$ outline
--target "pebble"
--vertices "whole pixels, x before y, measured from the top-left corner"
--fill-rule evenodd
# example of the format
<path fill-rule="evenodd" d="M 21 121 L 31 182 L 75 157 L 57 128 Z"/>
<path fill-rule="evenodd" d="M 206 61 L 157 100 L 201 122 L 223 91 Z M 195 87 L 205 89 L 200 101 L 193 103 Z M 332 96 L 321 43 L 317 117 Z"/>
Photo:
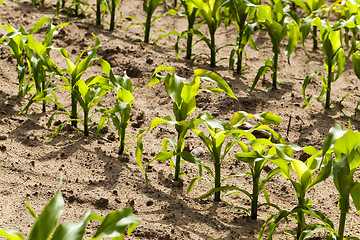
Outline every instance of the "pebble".
<path fill-rule="evenodd" d="M 202 147 L 197 147 L 195 148 L 190 152 L 193 156 L 198 158 L 199 157 L 203 155 L 205 151 L 204 150 Z"/>
<path fill-rule="evenodd" d="M 7 135 L 0 135 L 0 140 L 5 140 L 9 137 Z"/>
<path fill-rule="evenodd" d="M 101 198 L 97 200 L 96 199 L 95 205 L 100 208 L 107 208 L 109 204 L 109 200 L 106 198 Z"/>
<path fill-rule="evenodd" d="M 3 152 L 7 151 L 6 150 L 6 146 L 2 145 L 0 147 L 0 151 Z"/>

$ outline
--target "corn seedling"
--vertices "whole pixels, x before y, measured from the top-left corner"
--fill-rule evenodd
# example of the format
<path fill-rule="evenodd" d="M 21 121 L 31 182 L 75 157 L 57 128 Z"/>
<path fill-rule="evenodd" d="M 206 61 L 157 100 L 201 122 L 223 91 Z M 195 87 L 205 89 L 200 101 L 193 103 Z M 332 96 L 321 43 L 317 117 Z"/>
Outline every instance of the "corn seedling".
<path fill-rule="evenodd" d="M 0 43 L 4 43 L 10 47 L 12 56 L 16 59 L 17 63 L 16 65 L 18 73 L 19 89 L 19 94 L 23 97 L 30 91 L 34 84 L 26 75 L 26 72 L 29 70 L 25 67 L 30 65 L 28 62 L 30 59 L 28 55 L 29 54 L 33 55 L 33 50 L 30 49 L 28 45 L 28 36 L 31 36 L 41 28 L 42 28 L 44 24 L 49 23 L 49 25 L 46 30 L 45 35 L 42 41 L 42 45 L 47 48 L 51 46 L 53 37 L 58 33 L 58 29 L 69 24 L 70 23 L 64 23 L 54 26 L 50 18 L 42 18 L 36 22 L 34 26 L 27 33 L 22 25 L 19 29 L 15 29 L 9 25 L 5 26 L 0 26 L 9 33 L 0 39 Z"/>
<path fill-rule="evenodd" d="M 246 21 L 250 11 L 257 5 L 252 4 L 249 2 L 241 0 L 227 0 L 225 6 L 229 8 L 230 16 L 229 14 L 229 19 L 236 24 L 237 30 L 237 34 L 236 47 L 231 52 L 229 60 L 229 68 L 232 69 L 236 61 L 236 73 L 240 74 L 246 67 L 242 67 L 242 59 L 245 46 L 249 43 L 254 49 L 258 49 L 257 48 L 251 36 L 256 23 L 251 24 Z M 237 59 L 233 57 L 237 54 Z"/>
<path fill-rule="evenodd" d="M 310 199 L 306 197 L 307 191 L 318 183 L 327 179 L 331 167 L 330 163 L 324 166 L 322 164 L 321 150 L 319 151 L 311 146 L 301 148 L 289 143 L 279 144 L 275 145 L 278 153 L 278 158 L 270 159 L 269 160 L 280 168 L 282 175 L 283 176 L 290 181 L 296 193 L 298 202 L 297 206 L 290 211 L 282 210 L 275 214 L 270 215 L 260 230 L 259 239 L 263 236 L 264 232 L 266 226 L 270 226 L 267 235 L 270 240 L 276 227 L 282 219 L 286 219 L 289 217 L 295 217 L 297 224 L 296 239 L 304 239 L 310 236 L 313 232 L 325 229 L 333 228 L 333 225 L 321 212 L 311 209 L 312 203 Z M 294 159 L 293 150 L 299 151 L 303 151 L 311 156 L 304 162 Z M 305 214 L 308 214 L 322 221 L 325 224 L 313 224 L 307 225 L 305 220 Z M 286 155 L 280 153 L 280 151 L 286 153 Z M 320 172 L 316 175 L 314 172 Z"/>
<path fill-rule="evenodd" d="M 238 188 L 233 186 L 221 186 L 222 183 L 229 179 L 235 177 L 244 176 L 247 174 L 237 174 L 225 177 L 224 179 L 221 179 L 221 165 L 232 146 L 237 143 L 240 138 L 244 137 L 251 141 L 256 140 L 255 136 L 251 134 L 251 131 L 255 129 L 265 129 L 269 127 L 263 125 L 257 126 L 250 131 L 235 129 L 233 128 L 242 125 L 247 118 L 255 117 L 253 115 L 243 112 L 236 112 L 229 123 L 226 123 L 216 119 L 212 118 L 210 114 L 206 113 L 204 114 L 200 114 L 197 118 L 193 120 L 193 125 L 190 130 L 200 137 L 210 152 L 212 157 L 215 173 L 206 165 L 201 164 L 202 167 L 206 169 L 215 180 L 215 185 L 211 185 L 213 189 L 199 197 L 201 199 L 213 194 L 215 195 L 215 201 L 220 201 L 220 192 L 227 190 L 237 190 L 228 194 L 224 194 L 223 196 L 231 195 L 240 192 L 246 193 L 250 197 L 252 196 L 244 190 Z M 264 122 L 276 123 L 282 119 L 270 113 L 254 115 Z M 211 181 L 201 175 L 192 179 L 188 189 L 188 194 L 194 186 L 196 180 L 201 178 L 211 182 Z M 207 135 L 202 131 L 196 128 L 201 123 L 205 123 L 207 127 L 209 134 Z M 232 136 L 232 140 L 228 140 L 223 150 L 222 148 L 226 140 L 229 135 Z"/>
<path fill-rule="evenodd" d="M 110 14 L 110 31 L 113 31 L 115 26 L 115 18 L 116 8 L 119 6 L 120 0 L 110 0 L 112 1 L 107 0 L 103 0 L 106 7 L 109 10 Z M 100 10 L 98 8 L 97 10 L 97 15 Z M 99 8 L 99 3 L 97 3 L 97 7 Z M 100 21 L 97 16 L 97 22 Z M 99 24 L 100 26 L 100 23 Z"/>
<path fill-rule="evenodd" d="M 152 17 L 156 9 L 164 0 L 143 0 L 143 10 L 145 11 L 146 15 L 145 21 L 145 25 L 140 21 L 132 16 L 128 17 L 136 21 L 135 25 L 140 25 L 144 31 L 145 35 L 144 36 L 144 41 L 145 43 L 149 43 L 151 26 L 156 20 L 165 15 L 169 14 L 173 15 L 177 14 L 175 10 L 171 9 L 167 12 L 163 14 L 158 15 L 153 18 Z M 135 23 L 132 23 L 127 27 L 126 31 L 127 33 L 128 29 Z"/>
<path fill-rule="evenodd" d="M 307 106 L 310 108 L 309 102 L 313 97 L 317 97 L 317 100 L 321 100 L 326 92 L 326 99 L 325 108 L 330 108 L 331 102 L 330 98 L 331 92 L 331 84 L 337 80 L 341 75 L 344 70 L 344 66 L 346 61 L 344 51 L 342 47 L 343 36 L 342 35 L 341 29 L 345 27 L 350 28 L 356 27 L 353 21 L 349 21 L 345 22 L 340 21 L 332 26 L 327 20 L 321 20 L 318 17 L 309 24 L 307 24 L 307 28 L 310 28 L 310 25 L 316 25 L 320 30 L 320 39 L 322 42 L 322 49 L 325 56 L 324 66 L 327 71 L 327 78 L 320 73 L 316 72 L 309 73 L 306 77 L 303 84 L 302 89 L 304 100 L 305 102 L 304 107 Z M 307 98 L 305 91 L 311 80 L 314 75 L 321 76 L 323 88 L 319 96 L 313 95 Z M 304 40 L 302 38 L 302 43 Z"/>
<path fill-rule="evenodd" d="M 303 20 L 300 26 L 300 32 L 302 32 L 302 24 L 307 22 L 309 18 L 310 19 L 314 19 L 317 15 L 318 16 L 325 6 L 326 0 L 292 0 L 295 4 L 301 7 L 306 14 L 309 14 L 309 16 Z M 313 49 L 317 49 L 318 47 L 317 27 L 318 26 L 313 25 L 312 33 L 313 35 Z"/>
<path fill-rule="evenodd" d="M 111 119 L 113 124 L 117 130 L 117 133 L 120 139 L 119 142 L 119 155 L 126 151 L 125 146 L 125 142 L 128 138 L 125 138 L 125 132 L 130 120 L 131 107 L 134 100 L 132 93 L 134 90 L 130 78 L 124 73 L 123 77 L 115 76 L 112 71 L 109 64 L 106 61 L 102 60 L 100 62 L 102 66 L 104 72 L 110 76 L 108 78 L 113 85 L 117 93 L 117 94 L 115 107 L 111 109 L 107 108 L 102 112 L 102 116 L 98 125 L 97 132 L 97 136 L 105 122 L 105 121 Z M 117 114 L 117 112 L 120 116 L 120 120 Z M 109 126 L 108 124 L 105 125 Z"/>
<path fill-rule="evenodd" d="M 47 99 L 49 99 L 48 95 L 53 92 L 54 89 L 59 88 L 55 85 L 51 86 L 51 80 L 55 75 L 62 76 L 62 72 L 51 59 L 50 56 L 51 47 L 46 47 L 42 44 L 35 41 L 33 37 L 30 35 L 26 37 L 28 38 L 27 47 L 27 54 L 29 59 L 27 60 L 29 71 L 29 77 L 34 83 L 36 92 L 30 100 L 22 112 L 27 112 L 29 108 L 34 102 L 38 101 L 42 101 L 42 111 L 46 113 L 46 103 Z M 47 73 L 51 74 L 48 78 Z"/>
<path fill-rule="evenodd" d="M 186 39 L 186 57 L 187 59 L 191 59 L 192 55 L 192 49 L 195 44 L 193 44 L 193 36 L 196 35 L 201 35 L 201 34 L 198 30 L 198 28 L 203 24 L 200 24 L 196 27 L 194 28 L 195 21 L 199 13 L 197 8 L 196 8 L 191 4 L 189 4 L 189 0 L 181 0 L 182 5 L 185 10 L 185 13 L 178 11 L 177 14 L 186 18 L 188 22 L 188 26 L 186 30 L 180 33 L 174 30 L 166 34 L 161 34 L 157 39 L 154 44 L 154 48 L 155 47 L 158 41 L 165 37 L 169 37 L 169 36 L 173 35 L 177 36 L 177 40 L 174 46 L 176 57 L 177 58 L 178 58 L 179 48 L 179 42 L 182 38 Z"/>
<path fill-rule="evenodd" d="M 201 39 L 205 41 L 209 48 L 211 53 L 210 58 L 210 65 L 211 67 L 215 67 L 216 63 L 216 54 L 217 50 L 215 40 L 215 34 L 220 25 L 222 17 L 221 16 L 221 10 L 224 0 L 204 0 L 206 1 L 198 0 L 189 0 L 188 4 L 192 4 L 194 8 L 198 8 L 199 14 L 205 21 L 208 27 L 210 34 L 210 39 L 206 37 L 199 33 L 197 34 L 201 36 Z"/>
<path fill-rule="evenodd" d="M 60 113 L 70 116 L 70 119 L 62 123 L 56 130 L 49 139 L 54 138 L 62 129 L 68 122 L 81 122 L 84 126 L 84 135 L 89 137 L 89 124 L 91 120 L 92 115 L 98 112 L 98 110 L 90 111 L 94 106 L 100 106 L 99 102 L 106 93 L 113 88 L 113 84 L 112 86 L 107 79 L 101 76 L 97 75 L 89 78 L 85 81 L 81 79 L 78 79 L 72 89 L 65 87 L 66 90 L 71 91 L 71 95 L 73 95 L 78 103 L 79 103 L 83 112 L 83 120 L 72 118 L 72 113 L 65 109 L 61 103 L 54 101 L 54 104 L 58 105 L 62 110 L 54 113 L 50 118 L 47 124 L 48 127 L 50 127 L 54 116 Z"/>
<path fill-rule="evenodd" d="M 289 5 L 283 5 L 283 2 L 280 0 L 275 0 L 273 6 L 258 5 L 257 18 L 258 23 L 265 26 L 271 39 L 272 45 L 272 51 L 274 55 L 272 59 L 268 58 L 266 59 L 265 66 L 260 67 L 254 80 L 251 88 L 250 92 L 254 89 L 259 79 L 271 69 L 273 73 L 272 74 L 272 86 L 267 90 L 277 89 L 278 56 L 281 53 L 280 48 L 280 44 L 283 39 L 288 35 L 288 42 L 286 46 L 286 54 L 288 58 L 288 62 L 290 65 L 290 54 L 294 51 L 297 44 L 299 40 L 299 32 L 298 19 L 296 15 L 291 11 Z M 288 19 L 288 17 L 292 17 L 292 20 Z"/>
<path fill-rule="evenodd" d="M 90 210 L 84 214 L 80 222 L 77 223 L 63 222 L 57 226 L 58 217 L 63 213 L 64 201 L 59 188 L 38 217 L 35 212 L 25 200 L 25 202 L 30 214 L 34 217 L 35 222 L 28 236 L 28 240 L 44 240 L 48 239 L 61 240 L 65 239 L 82 240 L 85 233 L 87 222 L 96 220 L 102 222 L 93 236 L 92 239 L 109 238 L 114 239 L 124 239 L 124 233 L 127 227 L 127 234 L 129 237 L 131 233 L 142 220 L 133 215 L 131 208 L 122 208 L 109 213 L 104 218 Z M 0 236 L 10 240 L 25 240 L 24 236 L 19 232 L 12 230 L 6 230 L 0 229 Z"/>
<path fill-rule="evenodd" d="M 176 75 L 173 67 L 160 66 L 155 71 L 148 86 L 149 87 L 164 81 L 166 93 L 174 100 L 173 107 L 173 111 L 174 117 L 168 116 L 164 118 L 155 118 L 149 127 L 140 131 L 137 142 L 136 155 L 137 161 L 142 168 L 141 158 L 143 150 L 142 135 L 146 132 L 154 128 L 159 124 L 167 123 L 174 125 L 177 133 L 177 140 L 172 141 L 170 142 L 176 150 L 167 153 L 166 150 L 157 155 L 154 160 L 160 160 L 160 156 L 162 156 L 161 160 L 167 160 L 176 155 L 176 162 L 172 162 L 172 166 L 175 166 L 175 180 L 178 180 L 181 174 L 180 170 L 181 158 L 180 152 L 181 154 L 183 152 L 185 137 L 189 128 L 190 122 L 187 120 L 190 114 L 196 110 L 196 95 L 202 91 L 213 92 L 224 92 L 234 99 L 236 99 L 234 94 L 226 82 L 219 76 L 213 72 L 201 69 L 194 70 L 194 76 L 193 80 L 189 81 Z M 216 85 L 220 88 L 209 87 L 199 88 L 201 80 L 217 84 Z M 164 69 L 169 72 L 164 76 L 157 74 Z M 163 158 L 164 153 L 166 153 L 166 159 Z"/>
<path fill-rule="evenodd" d="M 338 207 L 341 213 L 339 222 L 338 231 L 332 230 L 331 236 L 336 237 L 337 240 L 350 239 L 360 239 L 355 237 L 348 237 L 344 238 L 345 225 L 346 221 L 346 216 L 350 209 L 350 195 L 356 209 L 360 214 L 360 182 L 354 180 L 354 174 L 360 165 L 360 135 L 358 131 L 355 132 L 351 130 L 344 131 L 341 126 L 337 125 L 332 128 L 334 134 L 336 134 L 337 138 L 333 138 L 333 145 L 326 152 L 328 160 L 328 165 L 331 165 L 331 170 L 329 170 L 329 174 L 333 175 L 334 184 L 339 193 Z"/>
<path fill-rule="evenodd" d="M 215 180 L 215 185 L 211 184 L 212 189 L 207 193 L 198 198 L 204 198 L 214 193 L 214 201 L 220 201 L 220 192 L 229 189 L 233 190 L 233 188 L 229 186 L 221 186 L 221 183 L 225 180 L 221 178 L 221 165 L 229 151 L 236 142 L 236 139 L 232 139 L 231 141 L 228 141 L 223 150 L 223 146 L 226 140 L 229 135 L 235 134 L 239 137 L 246 136 L 251 139 L 255 137 L 249 133 L 243 130 L 233 130 L 229 124 L 213 118 L 209 113 L 202 113 L 197 118 L 192 120 L 192 124 L 190 130 L 198 136 L 199 136 L 208 149 L 211 154 L 212 159 L 214 167 L 214 171 L 211 170 L 211 168 L 205 165 L 201 164 L 202 167 L 206 169 Z M 196 181 L 201 178 L 207 180 L 210 184 L 211 182 L 209 179 L 202 176 L 202 172 L 200 172 L 200 176 L 193 178 L 186 193 L 190 193 Z M 207 134 L 201 130 L 200 130 L 195 127 L 204 122 L 207 127 L 209 134 Z"/>
<path fill-rule="evenodd" d="M 65 89 L 71 93 L 71 113 L 70 118 L 73 119 L 70 124 L 74 127 L 77 127 L 77 121 L 74 119 L 78 119 L 77 114 L 77 99 L 75 95 L 75 86 L 77 82 L 81 77 L 87 69 L 89 69 L 92 65 L 93 61 L 98 60 L 96 53 L 98 49 L 101 45 L 99 39 L 93 34 L 95 42 L 95 46 L 88 52 L 88 56 L 86 58 L 82 59 L 83 56 L 90 47 L 90 45 L 77 57 L 74 63 L 69 59 L 69 53 L 64 49 L 60 49 L 59 51 L 66 61 L 68 66 L 68 69 L 61 70 L 64 72 L 62 73 L 68 73 L 68 77 L 62 77 L 62 80 L 66 83 Z"/>

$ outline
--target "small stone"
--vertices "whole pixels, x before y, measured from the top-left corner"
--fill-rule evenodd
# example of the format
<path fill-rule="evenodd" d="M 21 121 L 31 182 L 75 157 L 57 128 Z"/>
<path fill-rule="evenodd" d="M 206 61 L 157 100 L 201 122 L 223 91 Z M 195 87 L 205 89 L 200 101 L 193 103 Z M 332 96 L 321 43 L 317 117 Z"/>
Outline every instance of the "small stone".
<path fill-rule="evenodd" d="M 101 198 L 97 200 L 96 199 L 95 206 L 96 206 L 100 208 L 107 208 L 109 204 L 109 200 L 105 198 Z"/>
<path fill-rule="evenodd" d="M 151 206 L 155 203 L 151 200 L 150 200 L 146 202 L 146 206 Z"/>
<path fill-rule="evenodd" d="M 36 191 L 37 192 L 33 192 L 32 195 L 34 196 L 38 196 L 38 192 Z"/>
<path fill-rule="evenodd" d="M 117 190 L 113 190 L 113 194 L 116 196 L 118 196 L 118 191 Z"/>
<path fill-rule="evenodd" d="M 35 161 L 31 161 L 30 164 L 32 167 L 35 167 Z"/>
<path fill-rule="evenodd" d="M 6 146 L 5 145 L 1 145 L 0 147 L 0 151 L 3 152 L 7 151 L 6 150 Z"/>
<path fill-rule="evenodd" d="M 198 158 L 199 157 L 203 155 L 205 151 L 204 150 L 202 147 L 197 147 L 195 148 L 190 152 L 193 156 Z"/>
<path fill-rule="evenodd" d="M 74 195 L 70 195 L 67 199 L 69 203 L 71 203 L 75 201 L 76 199 L 76 197 Z"/>
<path fill-rule="evenodd" d="M 7 135 L 0 135 L 0 140 L 5 140 L 9 137 Z"/>
<path fill-rule="evenodd" d="M 147 65 L 148 64 L 152 64 L 154 62 L 152 58 L 149 56 L 148 56 L 146 60 Z"/>
<path fill-rule="evenodd" d="M 17 120 L 21 123 L 23 123 L 25 120 L 21 118 L 20 118 Z"/>

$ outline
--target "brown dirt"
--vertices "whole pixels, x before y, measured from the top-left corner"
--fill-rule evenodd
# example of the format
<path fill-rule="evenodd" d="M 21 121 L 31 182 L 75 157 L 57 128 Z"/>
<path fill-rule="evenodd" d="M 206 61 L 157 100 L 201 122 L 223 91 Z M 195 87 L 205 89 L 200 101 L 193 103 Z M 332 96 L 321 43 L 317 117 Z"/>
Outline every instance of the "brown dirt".
<path fill-rule="evenodd" d="M 46 121 L 54 110 L 50 109 L 45 115 L 34 105 L 27 116 L 18 115 L 30 97 L 23 99 L 17 96 L 17 77 L 15 62 L 7 46 L 0 45 L 0 134 L 7 137 L 0 141 L 0 228 L 18 230 L 27 235 L 34 221 L 22 201 L 26 199 L 37 213 L 41 211 L 57 188 L 60 171 L 64 177 L 61 189 L 66 202 L 62 220 L 79 221 L 83 213 L 90 209 L 102 215 L 119 208 L 131 206 L 138 217 L 142 218 L 142 222 L 132 234 L 131 239 L 256 239 L 262 224 L 274 209 L 260 209 L 258 220 L 250 220 L 246 213 L 234 208 L 238 206 L 250 208 L 250 201 L 243 195 L 235 195 L 224 198 L 221 202 L 214 202 L 211 197 L 200 201 L 195 198 L 210 189 L 205 181 L 197 183 L 190 194 L 186 194 L 189 180 L 197 174 L 197 168 L 188 164 L 181 165 L 186 174 L 179 183 L 173 181 L 173 172 L 167 163 L 154 162 L 149 173 L 149 187 L 145 185 L 144 173 L 137 164 L 134 155 L 136 140 L 131 138 L 126 145 L 132 146 L 128 152 L 122 156 L 117 155 L 117 141 L 109 142 L 91 137 L 83 137 L 81 133 L 70 129 L 64 130 L 52 141 L 46 141 L 56 127 L 46 128 Z M 107 23 L 101 29 L 95 26 L 94 13 L 89 10 L 86 18 L 68 18 L 63 12 L 55 22 L 75 21 L 62 29 L 53 42 L 55 47 L 65 47 L 75 57 L 89 44 L 93 44 L 92 32 L 98 36 L 102 44 L 97 54 L 112 64 L 115 74 L 121 75 L 126 70 L 134 85 L 139 85 L 134 93 L 135 100 L 127 136 L 136 135 L 140 129 L 148 126 L 153 117 L 171 115 L 172 104 L 161 85 L 145 88 L 155 68 L 162 64 L 175 67 L 177 74 L 184 77 L 191 77 L 193 69 L 206 68 L 218 73 L 230 84 L 239 101 L 234 100 L 223 94 L 201 94 L 198 99 L 198 108 L 193 117 L 204 109 L 220 119 L 229 120 L 234 112 L 242 110 L 250 113 L 271 112 L 283 117 L 282 124 L 273 128 L 285 136 L 290 116 L 292 117 L 289 140 L 301 146 L 312 145 L 320 149 L 330 127 L 337 123 L 348 126 L 348 119 L 340 113 L 338 105 L 324 111 L 324 102 L 312 102 L 312 109 L 300 109 L 303 103 L 301 88 L 304 77 L 308 72 L 317 71 L 324 73 L 322 50 L 310 52 L 313 60 L 309 62 L 299 44 L 291 59 L 291 66 L 287 64 L 286 55 L 282 54 L 279 60 L 279 80 L 284 83 L 277 91 L 265 92 L 270 83 L 269 73 L 252 94 L 247 93 L 258 68 L 264 63 L 266 56 L 272 56 L 270 40 L 265 32 L 256 33 L 253 38 L 262 52 L 248 48 L 247 68 L 241 77 L 228 70 L 226 60 L 219 62 L 215 68 L 210 68 L 208 59 L 201 56 L 191 68 L 181 52 L 178 61 L 171 47 L 174 40 L 162 39 L 155 50 L 149 45 L 136 41 L 144 36 L 139 26 L 133 26 L 126 36 L 124 31 L 131 21 L 125 18 L 118 20 L 115 32 L 109 32 Z M 40 17 L 53 17 L 55 10 L 54 3 L 46 2 L 45 7 L 33 8 L 30 1 L 7 1 L 1 5 L 0 18 L 2 24 L 8 23 L 18 28 L 22 23 L 28 31 Z M 308 192 L 315 208 L 321 211 L 337 225 L 339 216 L 337 208 L 337 193 L 330 180 Z M 267 185 L 272 202 L 287 210 L 292 209 L 296 203 L 296 197 L 288 181 L 277 175 Z M 161 126 L 144 136 L 144 161 L 151 159 L 161 148 L 161 138 L 173 137 L 175 132 L 171 127 Z M 347 93 L 358 93 L 358 81 L 352 70 L 352 64 L 348 63 L 343 75 L 333 86 L 332 99 L 337 102 Z M 181 16 L 166 16 L 155 22 L 152 31 L 162 30 L 169 31 L 174 29 L 181 31 L 185 29 L 186 22 Z M 141 9 L 142 1 L 123 1 L 120 7 L 123 16 L 134 16 L 141 20 L 145 16 Z M 351 207 L 345 233 L 360 237 L 359 216 Z M 231 26 L 226 29 L 222 26 L 217 33 L 217 44 L 221 46 L 235 40 L 236 28 Z M 247 165 L 231 160 L 223 164 L 222 175 L 226 176 L 231 174 L 249 171 Z M 292 239 L 283 233 L 285 229 L 293 233 L 296 227 L 292 219 L 289 225 L 283 223 L 273 239 Z M 251 178 L 237 178 L 227 183 L 250 190 Z M 191 133 L 188 142 L 190 150 L 203 144 Z M 317 79 L 307 91 L 312 94 L 320 92 L 321 82 Z M 207 46 L 199 43 L 194 49 L 194 53 L 208 53 Z M 345 110 L 352 115 L 355 99 L 345 105 Z M 230 49 L 226 47 L 219 52 L 218 59 L 228 56 Z M 69 106 L 69 96 L 59 92 L 59 99 Z M 358 116 L 351 118 L 352 128 L 357 129 L 359 125 Z M 92 223 L 86 232 L 88 237 L 93 233 L 97 223 Z M 205 153 L 200 159 L 210 165 L 210 154 Z M 101 72 L 96 65 L 91 71 L 87 72 L 89 76 Z M 64 63 L 55 52 L 53 57 L 60 65 Z M 103 101 L 111 104 L 114 100 L 112 96 L 107 96 Z M 164 13 L 164 7 L 159 7 L 155 14 Z M 102 136 L 111 139 L 110 131 Z M 151 37 L 151 43 L 156 39 L 157 33 Z M 318 234 L 318 239 L 323 239 L 324 235 Z M 265 201 L 262 193 L 259 201 Z M 201 30 L 207 32 L 204 25 Z M 306 46 L 312 46 L 310 40 Z M 66 120 L 62 116 L 56 119 Z"/>

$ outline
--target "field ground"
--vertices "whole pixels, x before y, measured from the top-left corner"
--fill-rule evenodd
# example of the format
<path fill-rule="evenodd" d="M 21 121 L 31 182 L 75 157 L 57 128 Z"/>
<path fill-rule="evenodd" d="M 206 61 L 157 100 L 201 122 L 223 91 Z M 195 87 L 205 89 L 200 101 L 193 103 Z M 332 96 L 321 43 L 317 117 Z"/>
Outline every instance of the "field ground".
<path fill-rule="evenodd" d="M 186 194 L 189 180 L 197 174 L 197 168 L 188 164 L 181 165 L 186 174 L 179 183 L 173 181 L 173 172 L 167 163 L 154 163 L 148 173 L 150 186 L 145 185 L 144 173 L 137 164 L 134 155 L 136 139 L 130 139 L 126 144 L 132 146 L 122 157 L 117 154 L 118 145 L 111 131 L 104 131 L 101 140 L 92 136 L 85 138 L 80 132 L 67 128 L 51 141 L 46 141 L 56 127 L 46 128 L 46 121 L 54 110 L 50 107 L 49 113 L 43 114 L 35 105 L 30 109 L 28 117 L 18 114 L 28 101 L 17 96 L 17 81 L 16 62 L 7 46 L 0 45 L 0 228 L 18 230 L 24 234 L 28 233 L 34 221 L 24 205 L 25 198 L 38 214 L 57 189 L 60 171 L 63 175 L 62 192 L 66 202 L 61 220 L 78 221 L 89 208 L 102 215 L 119 208 L 130 206 L 142 221 L 132 234 L 131 239 L 256 239 L 262 225 L 273 209 L 260 209 L 258 220 L 252 221 L 244 212 L 233 208 L 238 206 L 250 208 L 250 201 L 243 195 L 235 195 L 224 198 L 221 202 L 214 202 L 211 197 L 200 201 L 195 198 L 210 189 L 206 182 L 198 182 L 190 194 Z M 74 21 L 69 25 L 64 27 L 54 39 L 53 46 L 66 48 L 75 58 L 88 45 L 93 43 L 92 32 L 98 36 L 102 44 L 97 54 L 112 64 L 115 74 L 122 75 L 125 70 L 135 85 L 139 84 L 134 93 L 135 100 L 127 135 L 136 135 L 140 129 L 148 126 L 153 117 L 171 115 L 172 104 L 161 85 L 146 88 L 153 71 L 161 64 L 175 67 L 177 75 L 190 78 L 194 69 L 205 68 L 216 72 L 229 83 L 239 101 L 234 100 L 223 94 L 201 94 L 198 99 L 198 107 L 193 116 L 205 110 L 222 120 L 229 120 L 235 111 L 254 113 L 268 111 L 283 117 L 282 124 L 272 127 L 285 136 L 290 118 L 289 140 L 301 146 L 312 145 L 320 149 L 331 126 L 338 123 L 348 127 L 349 119 L 341 114 L 337 104 L 326 110 L 323 102 L 312 101 L 312 109 L 302 109 L 303 99 L 301 93 L 302 82 L 307 72 L 316 71 L 324 73 L 322 50 L 311 51 L 311 41 L 306 42 L 313 61 L 308 60 L 299 44 L 288 65 L 284 51 L 279 60 L 279 80 L 283 83 L 277 91 L 266 92 L 270 82 L 270 74 L 266 76 L 252 93 L 248 93 L 258 68 L 264 63 L 266 56 L 272 56 L 270 40 L 265 31 L 255 33 L 254 39 L 261 52 L 247 48 L 247 68 L 240 77 L 227 69 L 227 60 L 220 61 L 215 68 L 210 68 L 208 59 L 201 55 L 191 68 L 181 52 L 178 61 L 171 46 L 175 41 L 163 38 L 155 49 L 135 40 L 144 38 L 140 26 L 133 26 L 125 36 L 125 29 L 132 21 L 126 18 L 120 19 L 114 32 L 108 32 L 109 25 L 105 24 L 102 29 L 95 26 L 95 14 L 88 10 L 91 15 L 84 18 L 69 18 L 62 12 L 55 23 Z M 12 1 L 7 0 L 1 5 L 0 20 L 2 24 L 8 23 L 15 27 L 23 25 L 27 31 L 42 17 L 52 17 L 55 12 L 55 3 L 46 2 L 45 7 L 33 8 L 29 0 Z M 337 191 L 329 181 L 311 190 L 309 195 L 315 207 L 337 224 L 339 213 L 337 209 Z M 289 211 L 296 203 L 296 197 L 289 183 L 279 175 L 274 177 L 267 185 L 272 202 Z M 333 86 L 332 99 L 338 103 L 346 93 L 359 93 L 358 81 L 349 62 L 342 76 Z M 174 136 L 175 130 L 166 126 L 161 126 L 144 136 L 144 160 L 150 159 L 161 150 L 161 138 Z M 152 31 L 163 30 L 185 30 L 186 20 L 179 16 L 167 16 L 155 22 Z M 136 0 L 121 2 L 122 17 L 133 16 L 143 20 L 142 1 Z M 353 207 L 348 215 L 346 233 L 360 237 L 360 218 Z M 231 26 L 226 29 L 221 26 L 216 36 L 218 47 L 236 39 L 236 28 Z M 222 176 L 249 171 L 246 165 L 231 159 L 223 165 Z M 284 229 L 294 232 L 296 227 L 293 220 L 288 224 L 282 224 L 274 239 L 292 239 L 283 234 Z M 250 189 L 251 178 L 237 178 L 227 183 Z M 188 139 L 189 150 L 205 146 L 191 133 Z M 321 82 L 318 78 L 308 90 L 309 94 L 320 93 Z M 354 98 L 345 104 L 345 112 L 353 115 Z M 208 52 L 207 46 L 200 43 L 194 47 L 194 53 Z M 351 124 L 353 129 L 358 129 L 360 122 L 357 115 L 352 117 Z M 219 52 L 218 59 L 229 56 L 230 48 L 224 48 Z M 88 237 L 93 233 L 97 223 L 92 223 L 85 232 Z M 65 63 L 55 51 L 52 56 L 60 66 Z M 59 99 L 69 105 L 69 95 L 59 93 Z M 210 165 L 210 155 L 206 151 L 200 158 Z M 94 67 L 87 75 L 100 73 L 99 67 Z M 166 10 L 161 6 L 154 14 L 160 14 Z M 151 43 L 156 39 L 157 33 L 151 37 Z M 265 201 L 262 193 L 259 201 Z M 317 239 L 323 239 L 323 235 L 319 234 Z M 67 120 L 59 116 L 56 120 Z M 206 32 L 206 27 L 202 26 L 202 31 Z M 45 33 L 40 31 L 38 37 Z M 106 101 L 114 101 L 109 97 Z"/>

